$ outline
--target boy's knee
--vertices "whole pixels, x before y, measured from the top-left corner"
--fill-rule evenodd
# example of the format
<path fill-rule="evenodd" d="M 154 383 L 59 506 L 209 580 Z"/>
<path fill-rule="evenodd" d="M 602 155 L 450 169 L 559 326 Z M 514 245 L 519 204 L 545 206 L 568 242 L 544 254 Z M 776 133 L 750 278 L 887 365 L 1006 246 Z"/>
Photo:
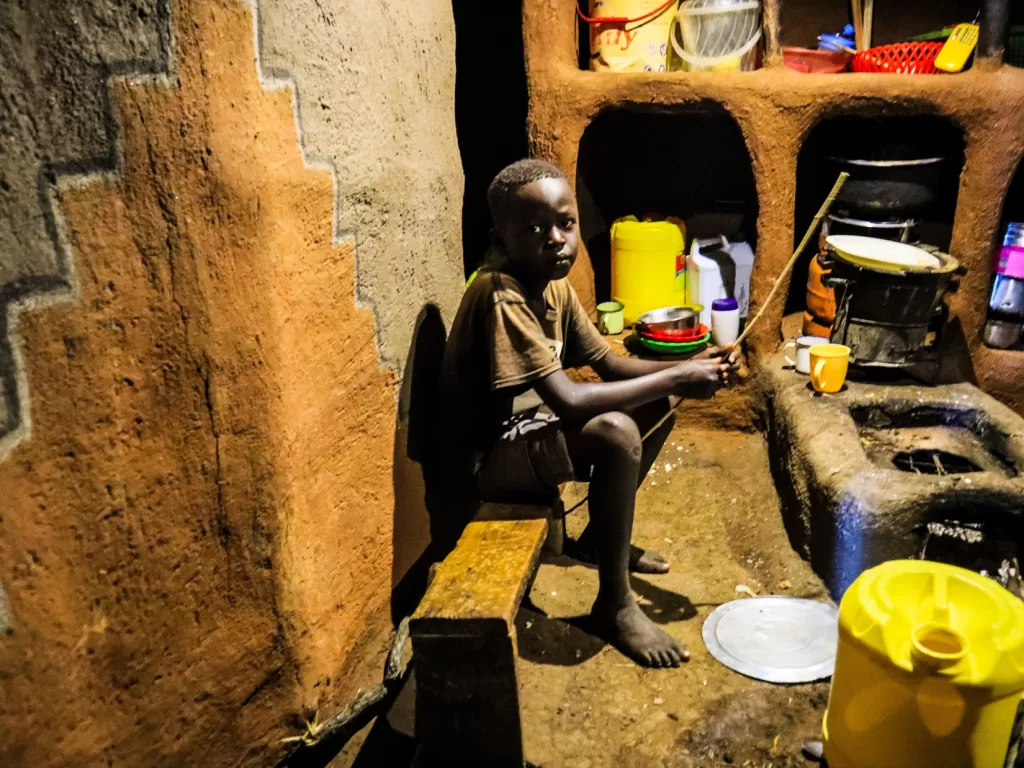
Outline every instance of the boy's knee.
<path fill-rule="evenodd" d="M 636 422 L 627 414 L 620 412 L 608 412 L 595 417 L 587 424 L 586 431 L 595 439 L 610 448 L 624 453 L 633 459 L 639 459 L 642 447 L 641 436 Z"/>

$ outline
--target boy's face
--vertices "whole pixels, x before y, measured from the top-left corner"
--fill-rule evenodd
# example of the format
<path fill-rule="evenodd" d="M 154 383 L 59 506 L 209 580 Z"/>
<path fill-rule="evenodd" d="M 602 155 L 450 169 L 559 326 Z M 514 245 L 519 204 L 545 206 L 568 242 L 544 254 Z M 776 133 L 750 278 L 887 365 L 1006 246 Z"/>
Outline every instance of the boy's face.
<path fill-rule="evenodd" d="M 497 233 L 510 265 L 522 276 L 534 282 L 548 282 L 566 277 L 576 259 L 579 243 L 578 216 L 575 198 L 566 180 L 558 178 L 545 178 L 520 187 L 512 197 L 503 224 Z"/>

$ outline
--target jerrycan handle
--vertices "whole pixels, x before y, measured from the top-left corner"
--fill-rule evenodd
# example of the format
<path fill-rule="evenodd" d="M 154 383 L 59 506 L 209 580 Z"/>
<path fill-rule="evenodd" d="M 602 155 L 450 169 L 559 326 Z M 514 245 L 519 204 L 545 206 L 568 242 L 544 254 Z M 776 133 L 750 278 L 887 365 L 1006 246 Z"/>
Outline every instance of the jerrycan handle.
<path fill-rule="evenodd" d="M 721 235 L 709 238 L 700 238 L 695 241 L 701 250 L 713 246 L 719 246 L 723 251 L 728 252 L 730 244 L 726 236 Z"/>

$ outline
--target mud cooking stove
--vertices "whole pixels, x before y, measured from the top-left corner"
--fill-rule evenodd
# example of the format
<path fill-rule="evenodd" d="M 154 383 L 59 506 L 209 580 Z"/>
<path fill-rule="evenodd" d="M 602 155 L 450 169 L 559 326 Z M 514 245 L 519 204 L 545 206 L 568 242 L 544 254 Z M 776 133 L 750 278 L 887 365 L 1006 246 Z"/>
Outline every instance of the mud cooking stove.
<path fill-rule="evenodd" d="M 782 501 L 786 526 L 794 547 L 808 558 L 837 600 L 861 571 L 890 559 L 922 557 L 950 561 L 980 570 L 997 570 L 1013 562 L 1022 537 L 1020 519 L 1024 512 L 1024 419 L 973 385 L 962 383 L 931 387 L 910 383 L 885 385 L 851 381 L 839 395 L 816 396 L 805 377 L 793 372 L 779 356 L 762 369 L 756 389 L 768 439 L 773 475 Z"/>
<path fill-rule="evenodd" d="M 924 557 L 988 572 L 1010 587 L 1020 587 L 1017 559 L 1021 516 L 1024 512 L 1024 419 L 970 383 L 933 385 L 942 370 L 948 314 L 945 297 L 956 289 L 961 269 L 955 259 L 930 248 L 939 265 L 928 269 L 887 270 L 878 265 L 840 255 L 825 245 L 829 234 L 858 235 L 912 242 L 916 216 L 927 208 L 933 196 L 931 181 L 914 162 L 937 166 L 939 157 L 919 161 L 899 161 L 902 180 L 889 177 L 883 184 L 851 167 L 852 176 L 823 227 L 820 249 L 810 268 L 804 334 L 826 336 L 851 348 L 852 370 L 842 393 L 822 396 L 813 392 L 807 377 L 793 372 L 779 355 L 762 369 L 756 389 L 767 435 L 773 471 L 791 541 L 826 582 L 836 600 L 863 570 L 890 559 Z M 870 161 L 871 173 L 893 173 L 887 161 Z M 867 161 L 838 161 L 853 166 Z"/>

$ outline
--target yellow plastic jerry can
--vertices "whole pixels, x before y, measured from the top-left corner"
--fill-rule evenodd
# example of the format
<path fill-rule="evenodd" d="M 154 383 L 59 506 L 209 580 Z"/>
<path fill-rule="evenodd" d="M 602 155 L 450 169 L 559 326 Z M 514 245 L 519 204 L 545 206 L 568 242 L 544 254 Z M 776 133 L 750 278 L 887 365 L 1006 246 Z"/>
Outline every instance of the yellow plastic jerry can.
<path fill-rule="evenodd" d="M 633 215 L 614 221 L 611 230 L 611 279 L 612 299 L 624 304 L 624 318 L 626 326 L 632 326 L 640 315 L 652 309 L 686 304 L 685 239 L 685 226 L 681 220 L 675 219 L 660 221 L 638 221 Z"/>
<path fill-rule="evenodd" d="M 839 642 L 830 698 L 824 724 L 825 756 L 831 768 L 1002 768 L 1024 689 L 1024 603 L 990 579 L 958 567 L 923 561 L 891 561 L 862 573 L 842 599 L 839 615 Z"/>

